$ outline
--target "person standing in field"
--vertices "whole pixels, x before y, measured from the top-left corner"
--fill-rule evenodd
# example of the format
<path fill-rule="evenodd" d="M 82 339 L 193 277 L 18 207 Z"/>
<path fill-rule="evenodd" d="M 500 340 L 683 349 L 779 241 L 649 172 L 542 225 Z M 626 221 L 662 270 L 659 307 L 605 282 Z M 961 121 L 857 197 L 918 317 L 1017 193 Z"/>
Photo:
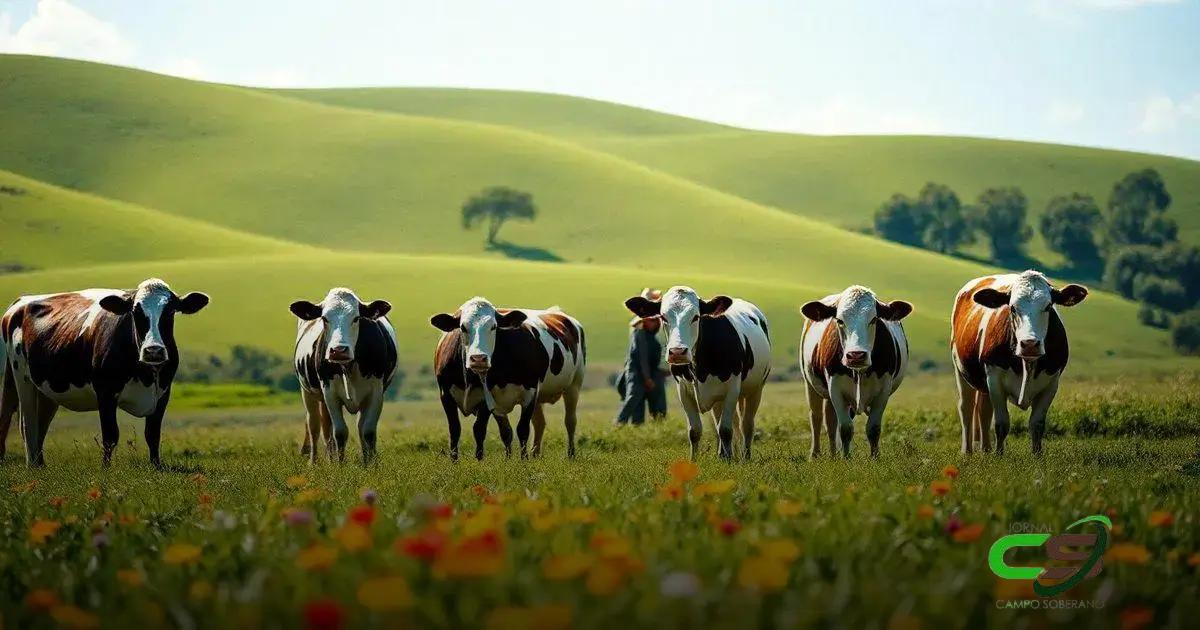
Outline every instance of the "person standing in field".
<path fill-rule="evenodd" d="M 659 367 L 663 348 L 656 336 L 662 325 L 658 318 L 636 318 L 632 320 L 628 356 L 618 384 L 618 390 L 622 397 L 622 402 L 616 421 L 617 426 L 628 424 L 640 425 L 644 423 L 645 413 L 647 405 L 653 418 L 658 419 L 665 417 L 666 411 L 665 372 Z M 642 297 L 653 300 L 661 299 L 661 291 L 647 288 L 641 292 Z"/>

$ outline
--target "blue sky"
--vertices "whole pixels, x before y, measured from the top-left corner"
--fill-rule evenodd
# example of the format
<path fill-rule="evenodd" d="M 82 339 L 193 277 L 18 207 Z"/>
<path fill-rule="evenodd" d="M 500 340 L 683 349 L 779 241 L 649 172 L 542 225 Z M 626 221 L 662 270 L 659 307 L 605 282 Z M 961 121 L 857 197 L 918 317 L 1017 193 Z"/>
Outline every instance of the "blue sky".
<path fill-rule="evenodd" d="M 0 50 L 92 59 L 207 80 L 271 86 L 462 86 L 547 91 L 599 98 L 748 127 L 814 133 L 936 133 L 1027 139 L 1165 153 L 1200 159 L 1200 0 L 770 0 L 609 0 L 594 2 L 523 0 L 405 2 L 364 0 L 264 2 L 158 0 L 0 0 Z"/>

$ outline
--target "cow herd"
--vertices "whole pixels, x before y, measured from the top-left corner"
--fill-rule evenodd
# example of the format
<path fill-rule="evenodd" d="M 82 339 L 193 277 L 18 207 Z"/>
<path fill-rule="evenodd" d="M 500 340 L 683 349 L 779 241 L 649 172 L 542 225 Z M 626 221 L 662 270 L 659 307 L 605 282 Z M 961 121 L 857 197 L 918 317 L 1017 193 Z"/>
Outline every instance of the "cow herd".
<path fill-rule="evenodd" d="M 0 320 L 0 458 L 13 416 L 18 412 L 28 465 L 44 466 L 43 442 L 58 408 L 99 412 L 105 465 L 119 441 L 117 409 L 145 419 L 145 438 L 152 464 L 159 466 L 160 430 L 180 358 L 174 336 L 175 314 L 195 314 L 210 302 L 202 292 L 179 296 L 162 280 L 149 279 L 132 291 L 101 289 L 19 297 Z M 471 416 L 476 458 L 483 458 L 487 426 L 494 416 L 507 455 L 512 453 L 513 430 L 508 417 L 519 405 L 516 433 L 521 455 L 540 455 L 545 424 L 544 405 L 563 401 L 568 457 L 574 457 L 578 404 L 588 357 L 582 323 L 555 306 L 545 310 L 499 308 L 476 296 L 453 312 L 434 315 L 429 323 L 443 333 L 435 349 L 433 369 L 449 432 L 449 456 L 458 459 L 462 416 Z M 1027 272 L 974 278 L 957 293 L 952 313 L 950 344 L 956 376 L 963 452 L 993 449 L 1002 454 L 1009 429 L 1009 402 L 1029 411 L 1033 453 L 1040 454 L 1047 415 L 1068 359 L 1067 333 L 1056 308 L 1073 306 L 1086 299 L 1087 289 L 1074 283 L 1057 289 L 1040 272 Z M 720 294 L 706 301 L 691 288 L 676 286 L 656 301 L 637 295 L 624 303 L 639 318 L 659 318 L 667 329 L 666 357 L 687 422 L 692 457 L 697 455 L 707 412 L 716 426 L 719 456 L 733 459 L 735 429 L 741 429 L 741 457 L 750 458 L 756 416 L 770 372 L 771 346 L 768 319 L 754 303 Z M 849 456 L 855 416 L 863 413 L 871 456 L 878 456 L 883 415 L 891 395 L 901 386 L 909 361 L 909 345 L 902 321 L 914 308 L 902 299 L 883 303 L 866 287 L 853 286 L 800 307 L 805 320 L 800 346 L 800 361 L 810 409 L 812 457 L 821 454 L 821 425 L 827 430 L 830 452 Z M 355 414 L 364 463 L 372 461 L 385 393 L 397 370 L 397 343 L 386 300 L 364 302 L 349 289 L 335 288 L 321 302 L 295 301 L 289 308 L 297 318 L 294 364 L 307 417 L 303 451 L 315 463 L 322 445 L 332 458 L 344 458 L 349 434 L 345 414 Z"/>

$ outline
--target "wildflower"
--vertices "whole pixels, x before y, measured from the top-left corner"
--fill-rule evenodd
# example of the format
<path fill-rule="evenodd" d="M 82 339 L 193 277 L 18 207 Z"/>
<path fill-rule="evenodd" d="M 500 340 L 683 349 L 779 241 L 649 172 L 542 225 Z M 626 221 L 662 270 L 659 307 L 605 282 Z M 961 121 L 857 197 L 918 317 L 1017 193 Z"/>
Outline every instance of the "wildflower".
<path fill-rule="evenodd" d="M 542 562 L 542 573 L 547 579 L 559 581 L 577 578 L 587 572 L 591 567 L 594 561 L 593 557 L 587 554 L 579 553 L 552 556 L 547 558 Z"/>
<path fill-rule="evenodd" d="M 1154 613 L 1152 609 L 1141 605 L 1134 604 L 1127 607 L 1121 611 L 1120 616 L 1122 630 L 1138 630 L 1151 624 L 1154 619 Z"/>
<path fill-rule="evenodd" d="M 708 496 L 719 496 L 730 493 L 736 486 L 736 480 L 722 480 L 698 484 L 693 489 L 693 493 L 696 497 L 701 498 Z"/>
<path fill-rule="evenodd" d="M 422 533 L 399 539 L 396 544 L 396 552 L 431 563 L 444 548 L 447 542 L 446 535 L 436 530 L 430 529 Z"/>
<path fill-rule="evenodd" d="M 717 527 L 718 531 L 723 535 L 727 537 L 731 537 L 737 534 L 742 528 L 740 522 L 732 518 L 727 518 L 722 520 L 721 520 Z"/>
<path fill-rule="evenodd" d="M 659 487 L 658 494 L 660 500 L 667 501 L 676 501 L 682 499 L 684 495 L 684 488 L 677 482 L 672 482 Z"/>
<path fill-rule="evenodd" d="M 38 519 L 34 521 L 30 527 L 29 534 L 29 540 L 32 545 L 41 545 L 48 539 L 53 536 L 60 529 L 61 525 L 58 521 Z"/>
<path fill-rule="evenodd" d="M 779 560 L 762 556 L 753 556 L 743 560 L 738 570 L 737 579 L 739 585 L 747 589 L 765 592 L 773 592 L 783 589 L 787 584 L 789 573 L 787 565 Z"/>
<path fill-rule="evenodd" d="M 214 588 L 210 582 L 203 580 L 197 580 L 190 585 L 188 593 L 191 600 L 198 602 L 208 599 L 212 595 Z"/>
<path fill-rule="evenodd" d="M 632 544 L 626 539 L 617 534 L 606 531 L 595 532 L 590 541 L 589 546 L 601 556 L 609 558 L 629 556 L 632 552 Z"/>
<path fill-rule="evenodd" d="M 760 555 L 771 558 L 790 563 L 798 559 L 801 553 L 801 549 L 799 545 L 790 539 L 774 539 L 762 541 L 758 545 L 758 550 Z"/>
<path fill-rule="evenodd" d="M 48 501 L 49 505 L 54 508 L 61 508 L 66 502 L 66 498 L 61 496 L 51 497 Z"/>
<path fill-rule="evenodd" d="M 192 544 L 182 543 L 177 543 L 171 545 L 165 549 L 162 555 L 162 559 L 166 564 L 177 565 L 194 564 L 201 558 L 201 547 Z"/>
<path fill-rule="evenodd" d="M 1149 561 L 1150 557 L 1150 553 L 1145 546 L 1137 543 L 1127 542 L 1112 544 L 1105 554 L 1105 562 L 1112 562 L 1143 565 Z"/>
<path fill-rule="evenodd" d="M 56 593 L 48 589 L 42 588 L 31 590 L 24 599 L 25 606 L 33 610 L 48 610 L 59 603 L 59 599 Z"/>
<path fill-rule="evenodd" d="M 126 587 L 135 588 L 141 586 L 144 582 L 144 575 L 139 571 L 135 569 L 119 569 L 116 573 L 117 580 Z"/>
<path fill-rule="evenodd" d="M 407 581 L 402 576 L 383 576 L 364 579 L 360 584 L 357 590 L 357 601 L 367 609 L 377 612 L 390 612 L 407 608 L 413 605 L 413 597 Z"/>
<path fill-rule="evenodd" d="M 952 487 L 951 483 L 949 481 L 941 480 L 934 480 L 930 485 L 930 491 L 935 496 L 941 497 L 949 493 Z"/>
<path fill-rule="evenodd" d="M 475 511 L 466 515 L 463 520 L 463 532 L 465 536 L 471 537 L 502 528 L 508 518 L 503 508 L 495 504 L 485 504 Z"/>
<path fill-rule="evenodd" d="M 796 501 L 781 499 L 775 503 L 775 512 L 782 517 L 792 517 L 803 513 L 804 509 L 803 505 Z"/>
<path fill-rule="evenodd" d="M 98 549 L 106 547 L 109 542 L 109 538 L 105 532 L 101 531 L 94 534 L 92 538 L 92 543 L 93 547 Z"/>
<path fill-rule="evenodd" d="M 307 627 L 311 630 L 337 630 L 344 626 L 344 614 L 341 607 L 336 601 L 328 599 L 310 601 L 303 609 L 303 616 Z"/>
<path fill-rule="evenodd" d="M 320 489 L 308 488 L 297 493 L 295 501 L 299 504 L 303 504 L 312 503 L 322 498 L 324 494 Z"/>
<path fill-rule="evenodd" d="M 530 525 L 533 530 L 540 532 L 544 532 L 549 531 L 562 523 L 563 519 L 561 514 L 554 512 L 548 512 L 535 515 L 530 519 Z"/>
<path fill-rule="evenodd" d="M 124 514 L 118 517 L 118 523 L 125 526 L 137 524 L 139 521 L 137 517 L 132 515 Z"/>
<path fill-rule="evenodd" d="M 1171 512 L 1163 511 L 1152 511 L 1148 518 L 1148 523 L 1151 527 L 1160 528 L 1170 527 L 1174 522 L 1176 520 Z"/>
<path fill-rule="evenodd" d="M 956 531 L 952 532 L 952 538 L 955 542 L 962 543 L 970 543 L 980 538 L 984 530 L 984 525 L 980 523 L 974 523 L 960 528 Z"/>
<path fill-rule="evenodd" d="M 99 487 L 93 486 L 87 492 L 87 496 L 89 500 L 95 501 L 100 499 L 102 495 L 102 491 Z"/>
<path fill-rule="evenodd" d="M 207 484 L 207 479 L 205 475 L 201 473 L 194 473 L 188 478 L 192 483 L 198 486 L 203 486 Z"/>
<path fill-rule="evenodd" d="M 668 468 L 669 473 L 673 481 L 679 484 L 684 484 L 696 478 L 699 473 L 699 467 L 693 462 L 689 460 L 678 460 L 671 463 Z"/>
<path fill-rule="evenodd" d="M 956 515 L 951 515 L 947 520 L 943 528 L 946 534 L 953 535 L 963 527 L 961 519 Z"/>
<path fill-rule="evenodd" d="M 484 625 L 485 630 L 506 630 L 510 628 L 535 628 L 539 630 L 566 630 L 572 627 L 572 610 L 568 605 L 554 604 L 525 607 L 504 606 L 494 609 L 488 613 Z"/>
<path fill-rule="evenodd" d="M 55 605 L 50 610 L 50 616 L 61 626 L 68 628 L 79 630 L 88 630 L 99 627 L 100 622 L 98 617 L 75 606 L 67 604 Z"/>
<path fill-rule="evenodd" d="M 293 526 L 303 526 L 311 524 L 314 520 L 314 515 L 310 510 L 299 508 L 286 508 L 282 514 L 284 519 L 287 524 Z"/>
<path fill-rule="evenodd" d="M 917 510 L 917 514 L 918 518 L 925 519 L 930 519 L 934 517 L 935 512 L 933 507 L 924 503 L 923 505 L 919 506 Z"/>
<path fill-rule="evenodd" d="M 370 505 L 359 505 L 350 509 L 347 515 L 349 521 L 365 527 L 372 524 L 376 515 L 375 509 Z"/>
<path fill-rule="evenodd" d="M 290 489 L 297 489 L 305 487 L 309 484 L 309 480 L 304 475 L 295 475 L 287 478 L 285 482 L 287 487 Z"/>
<path fill-rule="evenodd" d="M 24 484 L 15 484 L 10 486 L 10 490 L 15 493 L 20 494 L 28 493 L 37 487 L 38 484 L 37 480 L 32 480 Z"/>
<path fill-rule="evenodd" d="M 319 544 L 315 544 L 301 550 L 297 555 L 295 562 L 298 568 L 313 571 L 318 571 L 328 569 L 336 561 L 338 553 L 335 547 Z"/>
<path fill-rule="evenodd" d="M 344 549 L 350 552 L 357 552 L 369 549 L 372 545 L 372 539 L 370 531 L 367 527 L 351 522 L 337 529 L 333 533 L 333 537 L 337 539 Z"/>
<path fill-rule="evenodd" d="M 1191 567 L 1195 567 L 1200 566 L 1200 553 L 1192 553 L 1187 560 L 1187 564 Z"/>
<path fill-rule="evenodd" d="M 453 516 L 454 510 L 450 504 L 438 502 L 432 505 L 427 510 L 428 516 L 436 520 L 442 520 L 451 518 Z"/>
<path fill-rule="evenodd" d="M 563 514 L 564 520 L 575 523 L 584 524 L 589 524 L 597 522 L 599 517 L 597 511 L 591 508 L 581 507 L 566 510 Z"/>
<path fill-rule="evenodd" d="M 480 484 L 475 484 L 477 485 L 472 486 L 471 491 L 474 495 L 482 499 L 490 498 L 491 494 L 487 487 Z"/>
<path fill-rule="evenodd" d="M 378 500 L 378 493 L 374 489 L 366 488 L 360 492 L 360 498 L 364 504 L 371 506 L 375 505 Z"/>
<path fill-rule="evenodd" d="M 941 474 L 945 477 L 952 480 L 956 479 L 959 475 L 959 470 L 954 464 L 949 464 L 942 469 Z"/>
<path fill-rule="evenodd" d="M 626 576 L 620 565 L 613 562 L 599 562 L 591 568 L 586 579 L 585 586 L 590 593 L 597 596 L 610 596 L 623 586 Z"/>
<path fill-rule="evenodd" d="M 466 538 L 447 548 L 436 558 L 432 567 L 435 575 L 439 577 L 485 577 L 497 574 L 504 566 L 504 545 L 499 533 L 493 530 L 479 535 Z"/>
<path fill-rule="evenodd" d="M 916 494 L 920 491 L 921 487 L 918 485 L 910 485 L 906 487 L 906 493 L 910 495 Z"/>
<path fill-rule="evenodd" d="M 698 577 L 691 573 L 675 571 L 665 575 L 660 584 L 660 591 L 663 597 L 681 599 L 697 597 L 702 589 L 702 584 Z"/>
<path fill-rule="evenodd" d="M 527 517 L 531 517 L 543 513 L 548 510 L 550 506 L 544 499 L 535 499 L 526 497 L 522 497 L 517 503 L 515 507 L 517 513 Z"/>

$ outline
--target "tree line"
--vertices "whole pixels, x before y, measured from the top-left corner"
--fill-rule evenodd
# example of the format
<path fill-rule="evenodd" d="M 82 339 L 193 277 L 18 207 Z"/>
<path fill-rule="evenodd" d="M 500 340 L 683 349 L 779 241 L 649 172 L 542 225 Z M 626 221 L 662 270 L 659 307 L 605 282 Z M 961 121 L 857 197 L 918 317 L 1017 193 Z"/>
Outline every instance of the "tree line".
<path fill-rule="evenodd" d="M 1141 303 L 1138 319 L 1146 325 L 1171 329 L 1174 348 L 1183 353 L 1200 354 L 1200 248 L 1178 242 L 1178 225 L 1167 213 L 1172 199 L 1160 174 L 1154 168 L 1129 173 L 1114 184 L 1103 211 L 1093 195 L 1074 193 L 1052 197 L 1036 226 L 1048 248 L 1063 256 L 1072 274 L 1101 279 L 1107 288 Z M 973 204 L 965 204 L 949 186 L 929 181 L 913 198 L 898 192 L 880 206 L 874 216 L 874 233 L 888 240 L 950 254 L 982 237 L 989 247 L 992 261 L 1003 266 L 1027 262 L 1025 248 L 1035 232 L 1028 219 L 1029 200 L 1018 187 L 989 188 L 981 193 Z"/>

